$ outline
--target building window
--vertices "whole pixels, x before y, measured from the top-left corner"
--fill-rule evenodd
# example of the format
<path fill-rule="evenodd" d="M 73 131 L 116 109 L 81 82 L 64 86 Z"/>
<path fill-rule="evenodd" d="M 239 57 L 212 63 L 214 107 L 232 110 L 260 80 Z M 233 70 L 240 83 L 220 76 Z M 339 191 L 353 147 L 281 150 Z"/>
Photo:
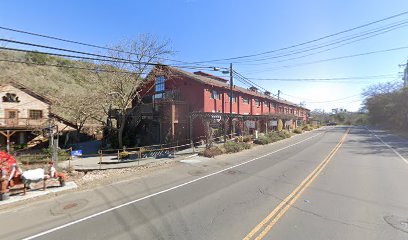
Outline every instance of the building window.
<path fill-rule="evenodd" d="M 29 119 L 41 119 L 43 117 L 42 114 L 43 113 L 42 110 L 29 110 Z"/>
<path fill-rule="evenodd" d="M 164 76 L 158 76 L 156 79 L 156 84 L 155 89 L 156 93 L 160 93 L 165 91 L 165 80 Z"/>
<path fill-rule="evenodd" d="M 250 98 L 246 97 L 241 98 L 243 99 L 243 103 L 248 104 L 249 104 L 249 99 Z"/>
<path fill-rule="evenodd" d="M 211 93 L 211 99 L 220 99 L 220 95 L 218 91 L 216 90 L 212 90 Z"/>
<path fill-rule="evenodd" d="M 269 102 L 268 101 L 264 101 L 264 105 L 265 107 L 269 107 Z"/>
<path fill-rule="evenodd" d="M 237 102 L 237 97 L 233 92 L 232 97 L 232 102 Z M 229 101 L 231 93 L 227 93 L 228 95 L 228 101 Z"/>
<path fill-rule="evenodd" d="M 17 103 L 20 102 L 19 98 L 15 95 L 17 94 L 11 93 L 7 93 L 2 97 L 2 101 L 5 102 L 13 102 Z"/>
<path fill-rule="evenodd" d="M 154 98 L 156 99 L 160 99 L 164 98 L 165 86 L 165 80 L 164 76 L 159 76 L 157 77 L 156 78 L 155 89 L 155 93 Z"/>
<path fill-rule="evenodd" d="M 255 104 L 258 108 L 260 106 L 260 102 L 259 99 L 255 99 Z"/>

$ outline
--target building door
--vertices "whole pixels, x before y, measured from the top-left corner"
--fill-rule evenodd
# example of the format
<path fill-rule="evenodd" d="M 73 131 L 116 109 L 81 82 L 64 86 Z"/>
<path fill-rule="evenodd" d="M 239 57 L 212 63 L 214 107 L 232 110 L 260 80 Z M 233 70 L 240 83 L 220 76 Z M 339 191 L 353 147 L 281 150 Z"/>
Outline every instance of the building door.
<path fill-rule="evenodd" d="M 5 121 L 6 125 L 11 125 L 13 126 L 18 125 L 18 110 L 10 109 L 6 109 L 5 112 L 5 117 L 6 117 Z"/>

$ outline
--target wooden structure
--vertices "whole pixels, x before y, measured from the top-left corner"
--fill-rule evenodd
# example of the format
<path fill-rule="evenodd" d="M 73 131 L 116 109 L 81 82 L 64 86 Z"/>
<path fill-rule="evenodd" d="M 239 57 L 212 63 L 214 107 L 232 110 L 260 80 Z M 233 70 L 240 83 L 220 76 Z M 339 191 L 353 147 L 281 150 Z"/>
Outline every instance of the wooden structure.
<path fill-rule="evenodd" d="M 74 130 L 74 125 L 56 115 L 51 113 L 51 101 L 47 98 L 34 92 L 22 85 L 14 82 L 11 82 L 0 86 L 0 146 L 7 146 L 7 150 L 9 153 L 11 143 L 20 144 L 24 144 L 34 138 L 51 124 L 58 125 L 58 129 L 70 130 Z"/>

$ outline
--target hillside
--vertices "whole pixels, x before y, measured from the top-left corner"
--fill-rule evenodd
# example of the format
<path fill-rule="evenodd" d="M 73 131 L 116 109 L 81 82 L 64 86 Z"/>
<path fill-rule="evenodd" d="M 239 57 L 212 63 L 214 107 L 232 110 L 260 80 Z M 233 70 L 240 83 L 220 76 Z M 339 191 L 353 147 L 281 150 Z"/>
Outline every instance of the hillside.
<path fill-rule="evenodd" d="M 96 79 L 96 75 L 90 71 L 81 69 L 67 68 L 20 63 L 13 63 L 0 61 L 0 83 L 14 81 L 22 84 L 36 92 L 49 98 L 54 102 L 72 101 L 72 97 L 75 96 L 76 100 L 80 102 L 81 93 L 86 94 L 92 92 L 91 81 Z M 53 64 L 92 68 L 92 64 L 84 62 L 70 60 L 63 58 L 33 53 L 25 53 L 4 51 L 0 51 L 0 60 L 4 59 L 40 63 Z M 52 110 L 55 113 L 70 120 L 70 115 L 64 109 L 55 104 Z"/>

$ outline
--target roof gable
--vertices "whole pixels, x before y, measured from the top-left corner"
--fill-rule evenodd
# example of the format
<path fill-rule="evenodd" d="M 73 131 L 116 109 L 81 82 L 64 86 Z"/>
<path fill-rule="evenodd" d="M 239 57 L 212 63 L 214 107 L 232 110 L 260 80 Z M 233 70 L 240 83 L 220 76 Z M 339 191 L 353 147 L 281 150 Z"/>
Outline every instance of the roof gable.
<path fill-rule="evenodd" d="M 6 86 L 8 85 L 18 89 L 39 100 L 47 104 L 51 104 L 53 102 L 46 97 L 36 93 L 33 91 L 29 89 L 25 86 L 19 83 L 12 81 L 5 83 L 0 85 L 2 87 Z"/>

